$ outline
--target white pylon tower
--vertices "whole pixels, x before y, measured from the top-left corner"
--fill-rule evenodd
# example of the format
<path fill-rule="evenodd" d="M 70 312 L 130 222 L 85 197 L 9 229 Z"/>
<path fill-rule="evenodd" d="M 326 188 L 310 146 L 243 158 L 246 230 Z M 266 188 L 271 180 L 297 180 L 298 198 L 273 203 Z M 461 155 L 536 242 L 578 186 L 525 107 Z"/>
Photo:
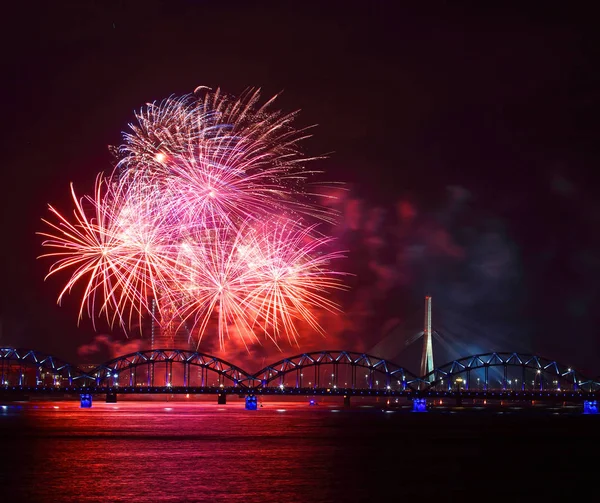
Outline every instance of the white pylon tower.
<path fill-rule="evenodd" d="M 432 310 L 432 301 L 431 296 L 425 296 L 425 303 L 424 329 L 423 334 L 423 348 L 421 362 L 421 376 L 425 376 L 434 370 L 434 366 L 432 344 L 432 329 L 431 325 L 432 315 L 431 308 Z"/>

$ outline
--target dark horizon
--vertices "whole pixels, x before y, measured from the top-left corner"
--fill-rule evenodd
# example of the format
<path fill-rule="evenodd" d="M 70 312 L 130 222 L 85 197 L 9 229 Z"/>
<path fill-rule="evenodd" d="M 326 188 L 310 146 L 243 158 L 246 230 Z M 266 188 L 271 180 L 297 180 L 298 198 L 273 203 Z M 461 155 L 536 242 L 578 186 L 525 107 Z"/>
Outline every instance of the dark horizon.
<path fill-rule="evenodd" d="M 155 0 L 142 3 L 78 3 L 10 5 L 4 37 L 5 75 L 2 84 L 7 120 L 3 121 L 2 211 L 4 236 L 0 306 L 0 345 L 33 347 L 75 362 L 78 348 L 94 342 L 95 333 L 88 319 L 77 328 L 78 299 L 73 294 L 61 308 L 55 302 L 62 285 L 56 277 L 43 282 L 50 262 L 36 259 L 42 252 L 40 236 L 48 203 L 69 211 L 69 182 L 81 193 L 89 193 L 98 171 L 110 172 L 113 163 L 107 145 L 117 145 L 134 112 L 147 102 L 187 93 L 202 84 L 237 95 L 249 87 L 262 87 L 264 100 L 282 91 L 277 107 L 287 112 L 299 110 L 298 126 L 318 125 L 303 148 L 307 156 L 329 155 L 311 166 L 324 172 L 321 179 L 346 183 L 346 190 L 337 205 L 343 216 L 331 232 L 349 253 L 343 267 L 352 274 L 349 292 L 340 297 L 346 315 L 330 323 L 331 336 L 320 344 L 310 339 L 298 348 L 284 346 L 284 356 L 312 349 L 370 350 L 378 345 L 395 358 L 405 339 L 422 325 L 423 296 L 434 296 L 434 326 L 453 349 L 439 347 L 439 363 L 457 356 L 494 350 L 532 352 L 565 363 L 593 376 L 600 374 L 599 313 L 600 239 L 595 231 L 600 217 L 595 171 L 599 158 L 596 117 L 600 111 L 597 34 L 593 14 L 583 9 L 507 5 L 454 8 L 443 3 L 429 9 L 353 2 L 304 3 L 302 7 L 266 2 L 254 4 Z M 128 343 L 119 331 L 113 332 L 113 342 Z M 207 340 L 201 351 L 215 349 Z M 106 347 L 95 359 L 105 360 Z M 268 351 L 271 360 L 281 353 Z"/>

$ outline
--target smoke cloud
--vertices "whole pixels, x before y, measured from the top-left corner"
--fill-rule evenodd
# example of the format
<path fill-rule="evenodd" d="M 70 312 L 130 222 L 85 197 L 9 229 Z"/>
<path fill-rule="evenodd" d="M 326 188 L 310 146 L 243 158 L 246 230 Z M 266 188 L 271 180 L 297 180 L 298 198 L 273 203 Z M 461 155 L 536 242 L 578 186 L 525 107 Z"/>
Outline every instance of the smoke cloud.
<path fill-rule="evenodd" d="M 122 342 L 114 339 L 111 335 L 103 334 L 97 334 L 90 343 L 79 346 L 77 350 L 78 356 L 87 359 L 91 357 L 97 356 L 104 360 L 105 358 L 110 359 L 141 350 L 144 341 L 140 339 L 128 339 Z"/>
<path fill-rule="evenodd" d="M 424 210 L 412 198 L 403 198 L 388 206 L 371 204 L 368 200 L 354 196 L 352 189 L 335 191 L 328 200 L 341 215 L 340 223 L 334 230 L 340 248 L 348 250 L 348 259 L 337 265 L 352 274 L 348 279 L 350 290 L 339 296 L 343 313 L 328 333 L 341 347 L 364 351 L 376 349 L 384 353 L 377 356 L 401 360 L 407 350 L 406 345 L 423 326 L 423 299 L 426 294 L 434 297 L 434 318 L 438 361 L 483 351 L 500 350 L 525 350 L 529 345 L 524 329 L 516 319 L 521 305 L 523 285 L 519 251 L 502 219 L 481 212 L 472 193 L 462 186 L 448 186 L 445 198 L 437 208 Z"/>

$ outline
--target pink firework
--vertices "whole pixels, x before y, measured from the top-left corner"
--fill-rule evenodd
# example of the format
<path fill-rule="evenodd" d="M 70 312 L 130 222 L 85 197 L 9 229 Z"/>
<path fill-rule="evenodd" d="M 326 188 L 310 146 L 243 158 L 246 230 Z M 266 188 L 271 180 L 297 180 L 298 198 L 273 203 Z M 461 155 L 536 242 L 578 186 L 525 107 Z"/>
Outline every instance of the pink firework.
<path fill-rule="evenodd" d="M 251 90 L 238 100 L 225 95 L 218 90 L 195 99 L 189 95 L 182 98 L 170 98 L 158 104 L 150 104 L 136 115 L 138 123 L 124 136 L 125 142 L 119 149 L 121 157 L 117 166 L 119 178 L 130 184 L 138 184 L 156 189 L 179 208 L 186 211 L 193 222 L 211 225 L 233 220 L 260 219 L 265 215 L 275 212 L 288 214 L 293 218 L 304 215 L 332 222 L 335 218 L 333 212 L 313 202 L 315 194 L 307 190 L 306 178 L 314 172 L 305 170 L 304 165 L 312 159 L 304 157 L 299 150 L 298 143 L 306 137 L 305 131 L 299 131 L 290 126 L 296 114 L 285 114 L 270 110 L 275 98 L 258 107 L 260 95 L 257 90 Z"/>
<path fill-rule="evenodd" d="M 85 311 L 93 319 L 96 313 L 105 314 L 112 324 L 117 320 L 123 326 L 130 326 L 136 313 L 139 320 L 148 309 L 148 300 L 154 296 L 158 285 L 165 282 L 164 276 L 172 270 L 168 253 L 169 244 L 165 242 L 160 222 L 149 218 L 143 212 L 145 208 L 134 205 L 132 200 L 122 198 L 119 192 L 114 190 L 114 185 L 98 176 L 94 197 L 78 198 L 71 185 L 71 194 L 75 208 L 72 222 L 63 216 L 53 207 L 49 209 L 57 219 L 57 224 L 44 220 L 53 230 L 40 234 L 46 238 L 42 245 L 53 250 L 41 256 L 56 259 L 46 277 L 65 271 L 71 271 L 71 276 L 59 295 L 58 302 L 78 283 L 85 285 L 79 315 L 80 319 Z"/>
<path fill-rule="evenodd" d="M 296 327 L 296 320 L 304 320 L 316 331 L 322 333 L 315 311 L 324 310 L 335 311 L 337 306 L 329 297 L 331 290 L 342 289 L 341 274 L 330 272 L 331 263 L 341 258 L 341 253 L 325 251 L 331 246 L 331 238 L 318 236 L 315 226 L 304 227 L 295 222 L 289 221 L 282 223 L 268 223 L 264 224 L 256 240 L 250 247 L 252 251 L 250 266 L 255 273 L 256 281 L 249 293 L 248 302 L 253 305 L 256 316 L 255 322 L 260 323 L 266 333 L 277 339 L 284 333 L 290 343 L 296 343 L 300 335 Z"/>
<path fill-rule="evenodd" d="M 265 338 L 276 343 L 284 336 L 291 344 L 299 340 L 298 321 L 306 322 L 315 331 L 322 332 L 317 319 L 319 310 L 337 310 L 336 304 L 329 297 L 332 290 L 342 288 L 341 275 L 330 270 L 331 263 L 342 255 L 330 251 L 331 239 L 316 232 L 316 226 L 305 223 L 307 219 L 332 221 L 334 214 L 315 203 L 303 188 L 308 174 L 302 167 L 306 160 L 296 147 L 304 134 L 292 128 L 293 115 L 270 111 L 272 100 L 259 107 L 259 92 L 253 91 L 236 101 L 217 92 L 171 99 L 142 108 L 119 150 L 121 158 L 111 178 L 98 177 L 93 197 L 78 198 L 71 188 L 75 209 L 71 220 L 50 206 L 55 222 L 44 220 L 51 230 L 43 233 L 47 256 L 55 260 L 47 276 L 68 272 L 72 273 L 59 295 L 59 302 L 78 283 L 84 288 L 79 317 L 102 315 L 126 328 L 145 317 L 151 302 L 158 307 L 157 320 L 167 332 L 185 326 L 199 341 L 207 334 L 216 334 L 222 347 L 226 338 L 237 337 L 246 345 Z"/>
<path fill-rule="evenodd" d="M 174 290 L 180 294 L 178 316 L 200 340 L 212 320 L 221 345 L 233 332 L 245 343 L 258 341 L 260 335 L 275 343 L 284 336 L 292 344 L 297 343 L 299 335 L 295 321 L 304 320 L 317 332 L 322 332 L 315 312 L 320 310 L 337 311 L 337 305 L 327 297 L 332 290 L 343 289 L 342 273 L 334 273 L 329 268 L 332 262 L 342 257 L 342 253 L 325 251 L 331 244 L 331 238 L 317 236 L 314 227 L 305 228 L 291 221 L 285 223 L 270 221 L 257 226 L 246 223 L 237 230 L 226 228 L 216 231 L 194 244 L 187 242 L 179 264 L 180 283 Z"/>

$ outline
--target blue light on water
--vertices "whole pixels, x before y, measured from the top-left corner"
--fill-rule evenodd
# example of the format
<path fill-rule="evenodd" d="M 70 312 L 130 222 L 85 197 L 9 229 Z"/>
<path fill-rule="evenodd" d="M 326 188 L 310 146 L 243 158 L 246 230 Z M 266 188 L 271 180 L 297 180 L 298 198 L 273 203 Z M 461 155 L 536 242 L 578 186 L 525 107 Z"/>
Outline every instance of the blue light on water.
<path fill-rule="evenodd" d="M 584 401 L 584 414 L 598 414 L 598 405 L 596 400 L 588 400 Z"/>
<path fill-rule="evenodd" d="M 413 412 L 427 412 L 427 403 L 426 399 L 422 398 L 416 398 L 414 399 L 413 400 Z"/>
<path fill-rule="evenodd" d="M 257 410 L 257 397 L 254 395 L 247 395 L 245 399 L 245 406 L 246 410 Z"/>
<path fill-rule="evenodd" d="M 80 397 L 80 407 L 83 408 L 91 408 L 92 406 L 93 399 L 91 394 L 81 394 Z"/>

